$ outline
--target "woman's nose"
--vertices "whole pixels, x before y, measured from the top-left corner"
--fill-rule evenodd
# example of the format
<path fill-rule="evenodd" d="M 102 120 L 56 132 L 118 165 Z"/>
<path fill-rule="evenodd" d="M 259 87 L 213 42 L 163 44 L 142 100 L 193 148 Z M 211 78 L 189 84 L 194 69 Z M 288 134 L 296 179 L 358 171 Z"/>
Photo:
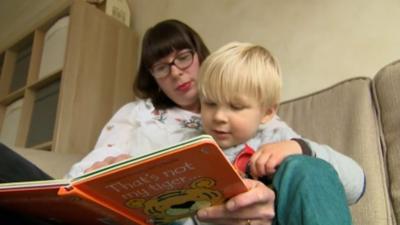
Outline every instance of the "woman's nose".
<path fill-rule="evenodd" d="M 173 77 L 178 77 L 182 75 L 183 73 L 184 72 L 175 65 L 171 65 L 170 70 L 170 75 Z"/>

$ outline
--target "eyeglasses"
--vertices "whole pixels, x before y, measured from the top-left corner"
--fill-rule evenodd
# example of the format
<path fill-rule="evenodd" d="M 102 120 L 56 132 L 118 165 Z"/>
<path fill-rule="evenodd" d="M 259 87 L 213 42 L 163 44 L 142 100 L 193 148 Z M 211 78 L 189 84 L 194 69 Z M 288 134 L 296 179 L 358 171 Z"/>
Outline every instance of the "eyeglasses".
<path fill-rule="evenodd" d="M 175 56 L 175 58 L 169 63 L 162 63 L 153 65 L 150 69 L 150 71 L 154 78 L 159 79 L 159 78 L 163 78 L 170 74 L 171 70 L 171 66 L 174 65 L 178 68 L 182 70 L 186 69 L 192 65 L 194 56 L 194 51 L 192 50 L 185 50 L 180 52 Z"/>

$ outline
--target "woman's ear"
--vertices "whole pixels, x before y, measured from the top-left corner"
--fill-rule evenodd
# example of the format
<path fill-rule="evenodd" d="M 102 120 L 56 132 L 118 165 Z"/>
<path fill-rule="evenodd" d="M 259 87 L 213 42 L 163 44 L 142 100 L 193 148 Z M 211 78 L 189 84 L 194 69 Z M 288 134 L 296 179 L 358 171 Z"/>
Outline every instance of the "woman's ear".
<path fill-rule="evenodd" d="M 277 109 L 277 105 L 275 105 L 271 107 L 267 108 L 266 106 L 264 110 L 264 115 L 261 120 L 261 124 L 262 122 L 263 124 L 268 122 L 272 119 L 275 114 L 276 116 Z"/>

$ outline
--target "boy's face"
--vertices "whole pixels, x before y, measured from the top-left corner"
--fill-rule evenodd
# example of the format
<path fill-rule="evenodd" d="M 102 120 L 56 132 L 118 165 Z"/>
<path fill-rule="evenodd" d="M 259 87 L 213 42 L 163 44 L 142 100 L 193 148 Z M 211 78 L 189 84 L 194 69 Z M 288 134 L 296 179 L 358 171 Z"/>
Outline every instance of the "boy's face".
<path fill-rule="evenodd" d="M 255 135 L 260 124 L 267 122 L 272 118 L 275 113 L 275 108 L 269 109 L 265 107 L 261 107 L 260 103 L 253 98 L 242 96 L 236 98 L 231 102 L 225 102 L 221 103 L 207 99 L 201 99 L 201 113 L 204 131 L 213 137 L 222 149 L 225 149 L 240 144 L 245 143 Z"/>

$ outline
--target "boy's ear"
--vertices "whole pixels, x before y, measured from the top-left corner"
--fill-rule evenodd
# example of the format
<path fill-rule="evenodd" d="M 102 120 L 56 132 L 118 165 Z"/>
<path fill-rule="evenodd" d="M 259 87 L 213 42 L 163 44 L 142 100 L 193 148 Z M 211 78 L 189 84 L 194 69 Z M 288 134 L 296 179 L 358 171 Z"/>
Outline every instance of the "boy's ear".
<path fill-rule="evenodd" d="M 271 120 L 276 113 L 277 111 L 277 105 L 274 105 L 274 106 L 267 108 L 265 108 L 265 113 L 261 120 L 261 123 L 266 123 Z"/>

